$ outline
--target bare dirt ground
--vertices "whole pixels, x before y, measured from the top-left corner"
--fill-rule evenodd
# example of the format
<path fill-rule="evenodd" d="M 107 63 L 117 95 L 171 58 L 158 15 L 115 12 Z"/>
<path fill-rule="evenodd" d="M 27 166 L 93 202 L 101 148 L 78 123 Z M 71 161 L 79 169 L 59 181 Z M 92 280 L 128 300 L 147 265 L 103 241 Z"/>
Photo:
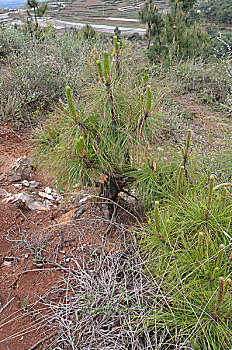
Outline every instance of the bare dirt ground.
<path fill-rule="evenodd" d="M 103 252 L 108 253 L 118 250 L 124 243 L 127 237 L 127 229 L 137 220 L 125 210 L 119 208 L 114 224 L 105 219 L 98 205 L 93 202 L 87 202 L 85 210 L 76 215 L 81 206 L 79 195 L 75 194 L 72 199 L 58 201 L 49 211 L 35 211 L 23 209 L 10 202 L 4 202 L 0 197 L 0 349 L 15 350 L 46 349 L 46 346 L 52 339 L 42 341 L 37 347 L 33 346 L 38 342 L 55 331 L 46 325 L 46 320 L 49 316 L 41 303 L 41 299 L 52 288 L 57 285 L 65 274 L 65 268 L 72 267 L 72 257 L 88 257 L 94 252 Z M 175 100 L 183 107 L 192 112 L 192 118 L 187 125 L 195 131 L 193 137 L 197 140 L 203 140 L 209 150 L 216 150 L 226 143 L 231 132 L 231 120 L 205 106 L 200 104 L 196 101 L 189 102 L 189 98 L 179 100 L 178 96 L 174 96 Z M 0 177 L 18 157 L 31 154 L 31 145 L 29 141 L 30 134 L 26 132 L 16 132 L 9 123 L 2 122 L 0 126 Z M 34 179 L 39 182 L 39 190 L 43 190 L 47 186 L 52 186 L 51 179 L 35 170 Z M 6 181 L 0 183 L 0 189 L 4 189 L 13 194 L 20 191 L 13 184 Z M 30 191 L 26 187 L 23 191 Z"/>
<path fill-rule="evenodd" d="M 76 197 L 74 200 L 63 201 L 47 211 L 35 211 L 22 209 L 9 202 L 5 203 L 0 200 L 0 349 L 19 350 L 30 350 L 40 340 L 52 332 L 46 325 L 46 320 L 43 315 L 45 311 L 41 310 L 40 316 L 33 317 L 33 313 L 41 309 L 40 298 L 59 282 L 65 273 L 61 268 L 71 265 L 73 256 L 89 256 L 92 252 L 100 251 L 109 252 L 119 249 L 125 237 L 121 233 L 129 223 L 131 217 L 124 211 L 118 211 L 117 225 L 112 225 L 106 220 L 99 209 L 94 203 L 86 204 L 86 211 L 74 219 L 73 217 L 79 206 L 78 201 Z M 5 172 L 8 167 L 16 158 L 30 154 L 31 146 L 28 140 L 29 134 L 15 132 L 10 124 L 2 123 L 0 130 L 0 175 Z M 48 178 L 35 171 L 35 179 L 39 182 L 41 190 L 50 184 Z M 2 182 L 0 188 L 4 189 L 13 194 L 19 192 L 12 183 Z M 45 349 L 46 340 L 41 346 L 34 349 Z"/>

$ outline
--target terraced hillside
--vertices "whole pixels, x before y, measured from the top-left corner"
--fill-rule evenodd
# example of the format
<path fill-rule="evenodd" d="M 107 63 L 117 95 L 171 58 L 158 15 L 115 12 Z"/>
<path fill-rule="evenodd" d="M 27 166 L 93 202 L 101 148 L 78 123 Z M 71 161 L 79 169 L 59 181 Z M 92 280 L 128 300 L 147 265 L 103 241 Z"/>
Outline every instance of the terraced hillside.
<path fill-rule="evenodd" d="M 64 21 L 75 22 L 79 22 L 99 24 L 112 25 L 119 26 L 142 27 L 138 20 L 138 12 L 139 8 L 144 1 L 138 0 L 127 0 L 129 1 L 121 0 L 67 0 L 62 2 L 52 2 L 49 6 L 54 6 L 59 4 L 61 5 L 56 7 L 56 11 L 53 11 L 51 15 L 53 19 L 54 18 L 59 19 Z M 157 1 L 157 5 L 161 8 L 167 8 L 167 1 Z"/>

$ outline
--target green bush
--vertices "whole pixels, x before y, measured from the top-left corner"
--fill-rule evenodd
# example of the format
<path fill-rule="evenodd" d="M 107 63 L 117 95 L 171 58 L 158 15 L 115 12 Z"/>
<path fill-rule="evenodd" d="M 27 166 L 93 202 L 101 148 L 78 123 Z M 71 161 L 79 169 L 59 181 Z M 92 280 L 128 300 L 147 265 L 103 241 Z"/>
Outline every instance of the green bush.
<path fill-rule="evenodd" d="M 50 35 L 50 31 L 47 32 L 42 44 L 33 37 L 24 36 L 21 31 L 8 28 L 7 31 L 12 32 L 12 39 L 5 48 L 4 51 L 6 56 L 5 65 L 1 71 L 0 94 L 0 109 L 1 113 L 5 118 L 12 119 L 20 124 L 25 123 L 36 123 L 39 117 L 42 117 L 45 113 L 53 108 L 55 102 L 58 102 L 59 98 L 64 97 L 64 90 L 68 81 L 74 91 L 79 90 L 81 83 L 79 78 L 83 62 L 85 62 L 89 51 L 89 43 L 76 40 L 76 36 L 69 33 L 55 37 Z"/>
<path fill-rule="evenodd" d="M 32 42 L 31 38 L 28 37 L 24 35 L 22 31 L 13 26 L 1 26 L 0 29 L 0 59 L 6 58 L 10 53 L 15 53 L 19 54 L 22 51 L 26 50 L 30 50 L 30 49 Z"/>

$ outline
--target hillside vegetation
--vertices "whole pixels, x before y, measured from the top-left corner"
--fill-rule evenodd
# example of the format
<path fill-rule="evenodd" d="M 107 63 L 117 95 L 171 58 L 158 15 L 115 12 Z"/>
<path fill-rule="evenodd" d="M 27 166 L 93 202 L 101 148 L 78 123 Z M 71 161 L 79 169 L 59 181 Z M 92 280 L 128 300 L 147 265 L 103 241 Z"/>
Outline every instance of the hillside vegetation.
<path fill-rule="evenodd" d="M 46 322 L 59 330 L 57 340 L 49 348 L 66 349 L 169 349 L 220 350 L 232 348 L 231 250 L 232 224 L 232 156 L 231 133 L 232 93 L 232 61 L 230 45 L 221 38 L 215 46 L 213 40 L 191 16 L 192 1 L 170 2 L 171 9 L 168 14 L 161 14 L 152 0 L 148 0 L 140 9 L 140 18 L 148 28 L 145 40 L 131 41 L 119 34 L 113 37 L 99 36 L 87 25 L 81 32 L 67 31 L 58 35 L 52 26 L 44 29 L 27 22 L 23 29 L 8 26 L 0 28 L 0 52 L 2 62 L 0 88 L 0 110 L 2 119 L 13 122 L 19 129 L 31 126 L 34 164 L 54 178 L 58 189 L 70 192 L 75 188 L 89 188 L 99 199 L 99 205 L 111 227 L 117 208 L 122 207 L 133 216 L 134 221 L 124 242 L 124 249 L 110 254 L 92 254 L 90 259 L 73 256 L 73 267 L 62 266 L 68 277 L 60 283 L 62 294 L 52 289 L 43 301 L 49 316 Z M 122 193 L 134 199 L 133 208 L 128 209 L 128 203 L 121 198 Z M 59 297 L 59 309 L 53 301 Z"/>

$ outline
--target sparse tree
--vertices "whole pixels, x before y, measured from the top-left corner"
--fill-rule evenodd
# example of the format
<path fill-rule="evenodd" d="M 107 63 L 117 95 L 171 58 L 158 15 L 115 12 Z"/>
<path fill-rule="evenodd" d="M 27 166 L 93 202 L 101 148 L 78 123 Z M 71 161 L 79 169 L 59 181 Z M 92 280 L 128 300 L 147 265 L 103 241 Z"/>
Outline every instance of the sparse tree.
<path fill-rule="evenodd" d="M 45 13 L 47 9 L 47 4 L 46 0 L 45 2 L 40 4 L 38 1 L 34 0 L 27 0 L 27 24 L 29 28 L 30 31 L 37 30 L 38 28 L 38 17 L 42 17 Z M 35 23 L 35 27 L 33 27 L 33 22 Z"/>
<path fill-rule="evenodd" d="M 179 3 L 180 6 L 183 11 L 186 12 L 193 8 L 193 7 L 197 1 L 197 0 L 169 0 L 169 2 L 171 6 L 175 4 L 175 3 Z"/>
<path fill-rule="evenodd" d="M 139 16 L 142 23 L 146 23 L 147 24 L 148 38 L 148 50 L 150 47 L 152 38 L 156 37 L 159 42 L 160 42 L 160 37 L 163 26 L 163 22 L 161 13 L 159 11 L 159 7 L 155 5 L 153 0 L 146 0 L 145 4 L 142 6 L 139 12 Z"/>

